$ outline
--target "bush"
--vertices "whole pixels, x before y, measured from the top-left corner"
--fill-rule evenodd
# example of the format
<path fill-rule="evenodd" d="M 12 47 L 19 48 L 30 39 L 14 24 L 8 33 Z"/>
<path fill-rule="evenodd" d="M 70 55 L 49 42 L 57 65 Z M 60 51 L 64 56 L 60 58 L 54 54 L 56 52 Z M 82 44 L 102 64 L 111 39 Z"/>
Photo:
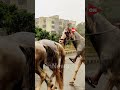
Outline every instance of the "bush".
<path fill-rule="evenodd" d="M 52 34 L 51 32 L 51 34 L 45 30 L 43 30 L 40 28 L 35 28 L 35 35 L 37 40 L 46 39 L 52 40 L 58 42 L 59 40 L 59 36 L 56 34 Z"/>
<path fill-rule="evenodd" d="M 3 30 L 6 30 L 7 34 L 9 34 L 22 31 L 33 32 L 34 32 L 35 25 L 33 24 L 35 23 L 34 14 L 29 13 L 25 10 L 20 10 L 14 5 L 10 5 L 0 2 L 0 28 L 3 28 Z"/>

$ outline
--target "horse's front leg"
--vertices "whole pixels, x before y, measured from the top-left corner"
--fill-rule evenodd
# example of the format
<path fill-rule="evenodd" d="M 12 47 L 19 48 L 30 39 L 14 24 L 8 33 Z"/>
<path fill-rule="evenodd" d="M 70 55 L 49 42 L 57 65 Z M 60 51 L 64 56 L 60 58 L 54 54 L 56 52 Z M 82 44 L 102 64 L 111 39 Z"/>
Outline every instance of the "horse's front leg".
<path fill-rule="evenodd" d="M 75 71 L 71 81 L 70 82 L 71 85 L 73 85 L 73 84 L 76 79 L 77 74 L 80 67 L 82 63 L 83 62 L 84 62 L 83 58 L 82 56 L 78 63 L 77 67 Z"/>
<path fill-rule="evenodd" d="M 50 77 L 50 82 L 52 82 L 55 75 L 54 71 Z"/>

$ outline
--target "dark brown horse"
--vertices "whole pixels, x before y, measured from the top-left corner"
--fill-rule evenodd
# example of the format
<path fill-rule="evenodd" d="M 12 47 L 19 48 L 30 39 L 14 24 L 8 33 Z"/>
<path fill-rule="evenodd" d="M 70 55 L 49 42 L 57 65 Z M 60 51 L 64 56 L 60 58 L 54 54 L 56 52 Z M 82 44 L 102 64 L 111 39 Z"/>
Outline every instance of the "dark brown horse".
<path fill-rule="evenodd" d="M 33 33 L 25 32 L 18 32 L 20 33 L 16 33 L 8 36 L 1 36 L 1 39 L 0 40 L 2 40 L 1 44 L 2 42 L 6 42 L 6 43 L 3 48 L 4 51 L 4 48 L 6 52 L 7 51 L 6 48 L 14 48 L 14 46 L 18 47 L 18 49 L 16 50 L 12 50 L 7 52 L 8 54 L 9 55 L 10 52 L 10 55 L 11 55 L 12 51 L 15 55 L 19 56 L 19 53 L 18 55 L 17 50 L 19 51 L 19 48 L 22 53 L 20 55 L 21 58 L 21 55 L 25 57 L 25 58 L 26 69 L 24 69 L 25 71 L 24 73 L 28 74 L 26 76 L 26 78 L 24 78 L 24 82 L 26 82 L 26 84 L 30 87 L 25 89 L 26 90 L 34 90 L 34 88 L 35 88 L 33 84 L 34 84 L 34 67 L 33 69 L 34 65 L 34 35 Z M 7 62 L 14 66 L 15 62 L 15 61 L 13 62 Z M 16 61 L 16 62 L 20 62 L 17 58 Z M 14 85 L 14 82 L 12 82 L 11 81 L 11 86 L 12 84 L 13 83 Z M 21 88 L 19 87 L 17 87 L 21 89 L 19 90 L 22 90 L 22 86 Z M 7 56 L 6 54 L 6 57 L 10 57 L 10 56 Z M 9 90 L 11 90 L 12 86 L 10 89 L 9 87 Z M 12 57 L 12 55 L 11 58 L 13 58 L 16 56 Z M 22 82 L 22 78 L 21 80 L 20 82 Z M 19 85 L 21 83 L 18 83 L 18 84 Z M 10 68 L 10 66 L 7 67 Z M 16 67 L 17 66 L 13 67 L 16 68 Z M 2 89 L 5 90 L 7 89 Z M 26 37 L 27 35 L 27 39 Z M 21 68 L 20 66 L 19 68 Z M 13 88 L 12 90 L 14 90 Z M 2 51 L 1 52 L 2 54 Z"/>
<path fill-rule="evenodd" d="M 108 72 L 111 74 L 109 74 L 110 76 L 105 90 L 112 90 L 114 86 L 116 86 L 118 90 L 120 90 L 120 68 L 119 70 L 120 66 L 120 29 L 119 29 L 113 25 L 101 15 L 100 14 L 96 14 L 92 16 L 90 16 L 86 15 L 86 30 L 89 36 L 94 48 L 95 48 L 96 51 L 99 57 L 100 62 L 100 66 L 94 76 L 90 77 L 86 76 L 86 80 L 88 84 L 94 87 L 97 85 L 99 80 L 101 76 L 104 72 Z"/>
<path fill-rule="evenodd" d="M 29 66 L 30 62 L 29 64 L 29 58 L 27 58 L 26 54 L 25 49 L 23 50 L 24 47 L 19 45 L 19 44 L 9 39 L 7 39 L 3 37 L 1 37 L 0 42 L 1 42 L 0 47 L 0 70 L 1 68 L 0 73 L 0 89 L 3 90 L 32 90 L 34 89 L 34 85 L 30 86 L 31 84 L 32 83 L 28 80 L 33 79 L 29 77 L 30 71 Z M 27 46 L 26 49 L 28 49 Z"/>
<path fill-rule="evenodd" d="M 36 56 L 35 62 L 36 66 L 36 70 L 39 74 L 39 76 L 43 77 L 42 81 L 43 79 L 44 81 L 45 77 L 48 77 L 47 74 L 44 73 L 43 68 L 43 64 L 46 64 L 53 72 L 53 73 L 50 78 L 51 81 L 55 75 L 56 79 L 56 83 L 57 82 L 59 86 L 59 90 L 63 90 L 63 73 L 64 69 L 65 57 L 65 52 L 63 47 L 58 43 L 50 40 L 44 39 L 43 40 L 37 41 L 36 40 L 35 47 L 36 54 L 35 58 Z M 59 61 L 59 57 L 61 57 L 60 64 Z"/>

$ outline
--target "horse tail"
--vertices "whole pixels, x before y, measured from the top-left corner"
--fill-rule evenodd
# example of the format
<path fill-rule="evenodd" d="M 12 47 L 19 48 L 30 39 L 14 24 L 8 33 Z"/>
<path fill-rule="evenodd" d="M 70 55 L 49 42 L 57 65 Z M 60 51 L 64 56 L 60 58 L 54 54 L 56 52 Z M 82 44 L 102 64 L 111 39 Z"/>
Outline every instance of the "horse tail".
<path fill-rule="evenodd" d="M 56 44 L 57 46 L 59 51 L 59 55 L 61 56 L 60 68 L 59 71 L 60 77 L 61 85 L 63 88 L 63 81 L 64 77 L 63 79 L 64 72 L 64 68 L 65 60 L 65 51 L 61 44 L 57 43 Z"/>
<path fill-rule="evenodd" d="M 61 74 L 60 74 L 62 78 L 61 79 L 63 80 L 64 69 L 65 59 L 65 52 L 63 47 L 61 47 L 61 59 L 60 68 Z"/>
<path fill-rule="evenodd" d="M 55 70 L 56 80 L 56 82 L 59 86 L 60 90 L 64 89 L 63 88 L 63 80 L 61 78 L 60 71 L 57 67 Z"/>

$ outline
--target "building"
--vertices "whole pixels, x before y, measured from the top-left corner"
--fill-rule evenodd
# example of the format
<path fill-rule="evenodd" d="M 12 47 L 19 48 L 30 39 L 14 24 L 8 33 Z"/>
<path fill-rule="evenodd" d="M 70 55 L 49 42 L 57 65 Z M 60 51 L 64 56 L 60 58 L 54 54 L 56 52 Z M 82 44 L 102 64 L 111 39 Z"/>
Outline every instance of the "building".
<path fill-rule="evenodd" d="M 0 0 L 1 1 L 8 4 L 14 4 L 20 9 L 25 9 L 29 12 L 34 13 L 35 11 L 35 0 Z"/>
<path fill-rule="evenodd" d="M 35 19 L 35 26 L 39 28 L 43 28 L 42 29 L 47 31 L 53 33 L 61 34 L 64 29 L 69 22 L 71 22 L 75 28 L 76 24 L 76 21 L 68 20 L 60 19 L 58 15 L 54 15 L 56 16 L 46 17 L 40 17 Z"/>

